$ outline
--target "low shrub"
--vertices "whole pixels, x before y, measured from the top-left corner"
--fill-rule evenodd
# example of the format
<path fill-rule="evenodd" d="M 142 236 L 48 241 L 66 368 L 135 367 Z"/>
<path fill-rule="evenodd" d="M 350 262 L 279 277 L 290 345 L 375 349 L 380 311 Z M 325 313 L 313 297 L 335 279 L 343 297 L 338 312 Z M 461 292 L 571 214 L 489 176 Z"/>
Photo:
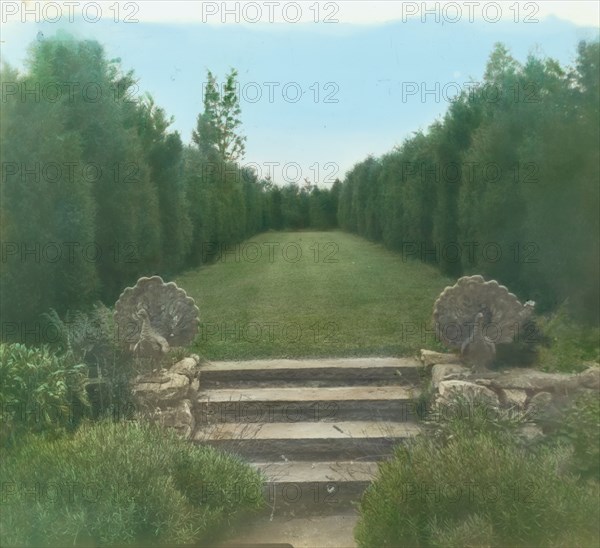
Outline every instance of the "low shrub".
<path fill-rule="evenodd" d="M 600 490 L 597 482 L 581 481 L 579 476 L 568 472 L 574 451 L 566 444 L 528 445 L 517 434 L 518 419 L 512 425 L 510 417 L 493 417 L 492 409 L 481 407 L 481 412 L 456 414 L 457 418 L 439 423 L 434 429 L 405 446 L 397 447 L 393 460 L 381 464 L 378 477 L 365 493 L 360 505 L 361 517 L 354 534 L 360 547 L 420 546 L 551 546 L 556 538 L 564 538 L 565 532 L 580 545 L 596 546 L 600 539 L 597 517 Z"/>
<path fill-rule="evenodd" d="M 115 423 L 107 420 L 93 424 L 85 423 L 71 436 L 49 441 L 34 436 L 16 449 L 4 452 L 1 472 L 2 497 L 0 519 L 0 546 L 61 546 L 131 544 L 142 546 L 208 542 L 230 528 L 242 514 L 258 509 L 262 504 L 262 476 L 236 457 L 220 453 L 213 448 L 193 445 L 179 438 L 175 434 L 152 425 L 122 422 Z"/>

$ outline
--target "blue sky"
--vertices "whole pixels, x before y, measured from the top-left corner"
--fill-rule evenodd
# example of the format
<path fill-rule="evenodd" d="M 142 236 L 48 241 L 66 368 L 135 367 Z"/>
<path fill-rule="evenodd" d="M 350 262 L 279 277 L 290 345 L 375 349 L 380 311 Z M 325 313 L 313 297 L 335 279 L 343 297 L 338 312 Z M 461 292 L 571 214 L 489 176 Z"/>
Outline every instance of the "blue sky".
<path fill-rule="evenodd" d="M 22 68 L 27 46 L 40 30 L 48 37 L 63 29 L 79 38 L 95 38 L 105 46 L 109 58 L 120 57 L 124 70 L 133 69 L 139 79 L 139 93 L 149 91 L 166 111 L 176 119 L 173 126 L 187 143 L 202 105 L 202 88 L 208 68 L 222 78 L 231 66 L 239 71 L 243 130 L 248 139 L 244 163 L 257 164 L 263 176 L 271 169 L 276 183 L 307 177 L 324 185 L 370 154 L 379 155 L 390 150 L 415 130 L 424 129 L 445 111 L 454 92 L 466 83 L 480 81 L 493 43 L 503 41 L 521 62 L 529 52 L 538 52 L 568 64 L 573 61 L 578 40 L 598 36 L 596 12 L 583 10 L 571 17 L 567 11 L 539 12 L 537 23 L 514 22 L 514 13 L 493 23 L 480 18 L 470 22 L 465 17 L 457 22 L 422 20 L 418 15 L 402 20 L 404 13 L 389 13 L 391 1 L 378 11 L 363 3 L 337 3 L 339 22 L 334 24 L 296 23 L 218 24 L 219 13 L 212 15 L 214 20 L 203 23 L 198 11 L 184 18 L 174 3 L 152 2 L 153 11 L 135 23 L 114 22 L 106 18 L 92 24 L 76 16 L 73 23 L 64 18 L 55 23 L 41 20 L 8 22 L 3 28 L 2 60 Z M 305 16 L 315 16 L 314 2 L 301 4 Z M 220 3 L 213 2 L 210 9 L 219 9 Z M 352 8 L 342 17 L 344 6 Z"/>

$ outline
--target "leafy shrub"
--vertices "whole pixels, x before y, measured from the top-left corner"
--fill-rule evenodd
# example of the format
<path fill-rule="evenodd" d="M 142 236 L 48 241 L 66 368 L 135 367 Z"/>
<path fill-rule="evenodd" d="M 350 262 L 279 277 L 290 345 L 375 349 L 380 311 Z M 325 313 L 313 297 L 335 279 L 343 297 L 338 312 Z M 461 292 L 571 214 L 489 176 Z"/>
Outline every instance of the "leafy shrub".
<path fill-rule="evenodd" d="M 32 348 L 18 343 L 10 344 L 0 343 L 0 377 L 2 381 L 0 388 L 0 441 L 2 445 L 12 443 L 24 432 L 57 434 L 73 427 L 89 407 L 85 384 L 87 377 L 87 368 L 84 364 L 76 363 L 67 357 L 56 356 L 48 347 Z"/>
<path fill-rule="evenodd" d="M 117 343 L 115 327 L 112 311 L 100 302 L 87 311 L 68 311 L 62 320 L 55 310 L 51 309 L 49 313 L 43 315 L 49 324 L 45 331 L 53 334 L 53 344 L 57 352 L 72 356 L 73 360 L 88 364 L 90 378 L 88 388 L 94 417 L 111 416 L 122 419 L 134 407 L 129 383 L 135 373 L 131 357 Z"/>
<path fill-rule="evenodd" d="M 174 433 L 146 424 L 103 421 L 93 424 L 83 424 L 72 437 L 51 441 L 34 437 L 16 450 L 6 451 L 0 474 L 3 488 L 0 521 L 0 546 L 75 546 L 84 544 L 107 545 L 114 544 L 167 545 L 208 541 L 219 535 L 244 513 L 258 509 L 262 504 L 262 476 L 238 458 L 220 453 L 213 448 L 195 446 L 179 438 Z"/>
<path fill-rule="evenodd" d="M 563 537 L 566 530 L 582 544 L 596 545 L 600 538 L 597 526 L 599 487 L 596 482 L 581 482 L 579 478 L 567 471 L 571 456 L 570 448 L 563 445 L 543 446 L 529 446 L 517 436 L 518 421 L 503 416 L 495 417 L 491 407 L 477 412 L 464 412 L 453 419 L 439 423 L 433 432 L 420 436 L 407 446 L 397 447 L 393 460 L 381 464 L 378 477 L 365 493 L 361 502 L 361 517 L 355 532 L 359 547 L 419 546 L 534 546 L 551 545 L 553 539 Z"/>
<path fill-rule="evenodd" d="M 115 349 L 114 323 L 111 310 L 101 303 L 97 303 L 87 312 L 79 310 L 66 312 L 64 320 L 60 318 L 59 314 L 53 309 L 42 315 L 46 320 L 49 326 L 44 330 L 52 335 L 52 341 L 59 351 L 72 354 L 75 360 L 88 363 L 97 367 L 103 367 L 112 361 Z"/>

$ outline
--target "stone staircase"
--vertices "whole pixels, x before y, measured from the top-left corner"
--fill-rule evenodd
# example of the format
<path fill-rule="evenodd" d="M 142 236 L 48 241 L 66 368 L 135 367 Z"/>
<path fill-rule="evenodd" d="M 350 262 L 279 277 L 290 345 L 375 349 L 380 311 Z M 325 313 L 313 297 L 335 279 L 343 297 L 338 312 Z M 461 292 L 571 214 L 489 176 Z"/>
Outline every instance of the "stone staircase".
<path fill-rule="evenodd" d="M 241 455 L 266 475 L 265 495 L 268 505 L 264 519 L 255 525 L 258 536 L 246 531 L 241 541 L 226 546 L 241 546 L 249 542 L 270 543 L 287 542 L 295 546 L 352 546 L 351 530 L 356 518 L 356 503 L 377 472 L 378 462 L 391 456 L 394 446 L 417 434 L 420 430 L 415 421 L 414 400 L 418 395 L 423 365 L 417 359 L 395 358 L 354 358 L 350 359 L 289 360 L 260 360 L 241 362 L 215 362 L 201 367 L 201 388 L 194 406 L 196 427 L 193 439 Z M 311 529 L 318 529 L 318 520 L 331 535 L 335 523 L 339 523 L 342 536 L 331 540 L 307 538 L 302 542 L 302 532 L 290 533 L 301 521 L 309 519 Z"/>

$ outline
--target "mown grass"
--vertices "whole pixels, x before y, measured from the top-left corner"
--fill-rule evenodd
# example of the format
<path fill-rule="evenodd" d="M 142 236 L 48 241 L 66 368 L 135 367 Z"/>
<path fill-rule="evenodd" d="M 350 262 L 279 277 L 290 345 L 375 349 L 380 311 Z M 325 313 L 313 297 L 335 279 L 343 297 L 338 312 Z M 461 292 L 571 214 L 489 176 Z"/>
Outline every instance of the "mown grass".
<path fill-rule="evenodd" d="M 216 263 L 186 272 L 175 280 L 196 300 L 201 312 L 201 329 L 192 349 L 207 359 L 233 359 L 368 356 L 411 356 L 422 348 L 445 350 L 431 330 L 431 315 L 434 301 L 445 286 L 454 284 L 456 280 L 445 277 L 433 266 L 409 259 L 357 236 L 339 231 L 322 232 L 307 231 L 303 232 L 271 232 L 260 234 L 241 244 L 225 249 L 207 249 L 215 257 L 222 252 Z M 510 365 L 526 365 L 552 371 L 581 371 L 600 358 L 600 329 L 579 325 L 561 309 L 538 319 L 543 341 L 533 361 L 517 356 Z"/>
<path fill-rule="evenodd" d="M 184 273 L 175 280 L 196 300 L 201 312 L 201 331 L 193 349 L 208 359 L 231 359 L 384 355 L 413 355 L 422 347 L 439 348 L 430 326 L 433 302 L 445 286 L 454 283 L 434 268 L 402 257 L 362 238 L 338 231 L 326 232 L 275 232 L 263 233 L 242 244 L 233 247 L 214 264 Z"/>

